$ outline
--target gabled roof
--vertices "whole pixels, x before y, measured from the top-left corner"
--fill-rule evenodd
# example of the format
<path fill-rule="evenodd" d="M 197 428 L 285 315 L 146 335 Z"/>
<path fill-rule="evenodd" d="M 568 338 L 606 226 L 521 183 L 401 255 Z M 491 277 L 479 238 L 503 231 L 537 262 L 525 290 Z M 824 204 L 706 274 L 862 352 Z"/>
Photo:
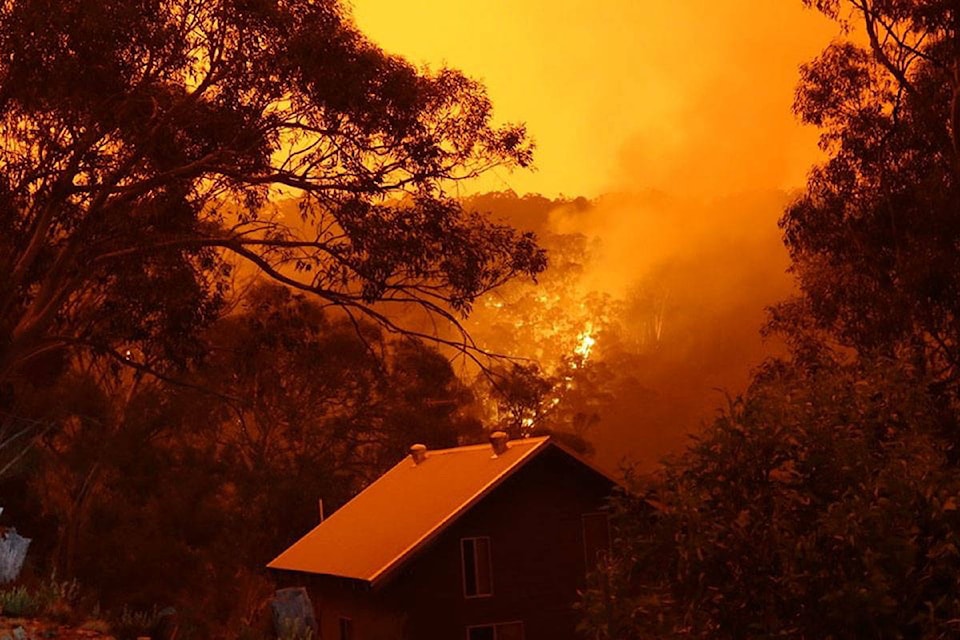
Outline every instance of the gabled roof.
<path fill-rule="evenodd" d="M 508 442 L 508 450 L 497 457 L 487 444 L 426 452 L 426 460 L 417 465 L 409 455 L 341 508 L 268 564 L 269 568 L 343 577 L 374 583 L 387 576 L 497 486 L 548 447 L 557 447 L 615 483 L 611 478 L 545 436 Z"/>

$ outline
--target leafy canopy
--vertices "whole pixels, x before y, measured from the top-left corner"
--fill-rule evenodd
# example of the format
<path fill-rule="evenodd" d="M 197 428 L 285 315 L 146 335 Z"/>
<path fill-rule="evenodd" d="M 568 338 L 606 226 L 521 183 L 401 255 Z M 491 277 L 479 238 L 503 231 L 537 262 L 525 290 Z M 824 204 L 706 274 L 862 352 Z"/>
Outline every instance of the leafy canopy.
<path fill-rule="evenodd" d="M 785 212 L 780 224 L 811 316 L 817 326 L 845 345 L 868 350 L 911 344 L 947 378 L 956 376 L 960 290 L 960 220 L 957 216 L 960 184 L 960 11 L 954 2 L 893 0 L 805 0 L 822 11 L 858 29 L 859 39 L 831 43 L 816 60 L 803 66 L 794 109 L 802 121 L 821 128 L 821 144 L 830 158 L 811 172 L 805 193 Z"/>
<path fill-rule="evenodd" d="M 481 85 L 448 68 L 426 73 L 380 50 L 357 31 L 344 7 L 337 0 L 107 0 L 89 4 L 58 0 L 9 0 L 0 4 L 0 267 L 0 380 L 7 379 L 42 354 L 80 346 L 152 366 L 184 360 L 191 354 L 184 337 L 215 318 L 224 297 L 229 259 L 238 258 L 286 285 L 314 293 L 323 301 L 400 330 L 376 302 L 414 304 L 455 322 L 481 293 L 517 275 L 535 275 L 544 268 L 544 256 L 531 237 L 466 212 L 445 194 L 445 186 L 498 165 L 526 167 L 533 148 L 522 126 L 492 126 L 490 104 Z M 295 215 L 268 204 L 284 196 L 298 202 Z"/>

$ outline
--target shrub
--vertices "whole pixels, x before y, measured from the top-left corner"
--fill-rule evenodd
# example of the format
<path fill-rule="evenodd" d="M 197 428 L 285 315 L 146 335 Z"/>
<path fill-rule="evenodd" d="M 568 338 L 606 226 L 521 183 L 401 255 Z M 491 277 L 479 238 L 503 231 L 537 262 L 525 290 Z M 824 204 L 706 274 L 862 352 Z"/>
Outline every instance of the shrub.
<path fill-rule="evenodd" d="M 73 616 L 75 608 L 80 598 L 80 588 L 77 580 L 65 581 L 58 581 L 54 573 L 49 580 L 39 586 L 35 593 L 40 602 L 42 609 L 41 613 L 46 616 L 62 622 L 70 620 Z"/>
<path fill-rule="evenodd" d="M 110 625 L 118 640 L 134 640 L 139 637 L 148 636 L 156 626 L 159 620 L 159 611 L 155 605 L 150 611 L 132 609 L 124 605 L 119 615 Z"/>
<path fill-rule="evenodd" d="M 37 615 L 44 609 L 44 604 L 40 596 L 36 592 L 32 592 L 24 586 L 17 586 L 4 590 L 0 591 L 0 613 L 5 616 L 12 617 L 29 617 Z"/>

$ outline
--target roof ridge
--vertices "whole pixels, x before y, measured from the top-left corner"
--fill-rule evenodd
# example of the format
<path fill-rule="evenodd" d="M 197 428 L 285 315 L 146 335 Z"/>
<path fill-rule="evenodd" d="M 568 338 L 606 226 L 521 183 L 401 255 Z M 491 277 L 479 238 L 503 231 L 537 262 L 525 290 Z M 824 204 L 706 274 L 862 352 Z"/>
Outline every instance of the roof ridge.
<path fill-rule="evenodd" d="M 477 443 L 475 444 L 463 445 L 456 447 L 450 447 L 442 449 L 427 449 L 426 453 L 428 456 L 433 455 L 445 454 L 470 451 L 474 451 L 490 447 L 490 443 Z M 509 440 L 507 444 L 538 444 L 543 441 L 550 439 L 548 434 L 543 436 L 536 436 Z"/>

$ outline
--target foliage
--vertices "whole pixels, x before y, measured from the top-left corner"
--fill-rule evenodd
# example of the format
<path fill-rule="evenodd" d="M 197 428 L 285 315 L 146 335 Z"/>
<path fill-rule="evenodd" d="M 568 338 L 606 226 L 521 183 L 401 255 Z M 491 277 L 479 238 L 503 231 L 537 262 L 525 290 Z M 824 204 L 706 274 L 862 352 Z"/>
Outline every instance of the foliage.
<path fill-rule="evenodd" d="M 785 638 L 935 638 L 951 636 L 960 608 L 958 539 L 960 478 L 946 463 L 936 434 L 935 415 L 916 371 L 896 361 L 847 364 L 825 356 L 805 366 L 780 362 L 767 364 L 747 393 L 681 458 L 669 466 L 662 478 L 618 499 L 616 562 L 597 579 L 584 601 L 597 639 L 605 625 L 628 619 L 630 630 L 648 637 Z"/>
<path fill-rule="evenodd" d="M 445 185 L 498 165 L 527 166 L 532 151 L 522 126 L 492 126 L 491 105 L 481 85 L 448 68 L 426 73 L 380 50 L 359 33 L 338 0 L 295 0 L 283 3 L 181 0 L 122 0 L 80 5 L 62 0 L 20 0 L 0 6 L 0 193 L 0 222 L 7 231 L 0 240 L 0 262 L 6 275 L 0 289 L 0 381 L 22 376 L 42 357 L 82 348 L 108 355 L 125 364 L 155 370 L 189 361 L 199 347 L 188 339 L 215 318 L 222 305 L 230 261 L 236 259 L 285 284 L 400 331 L 374 302 L 417 305 L 452 321 L 469 310 L 476 296 L 518 274 L 534 275 L 544 268 L 544 257 L 530 236 L 466 212 L 445 194 Z M 292 198 L 294 211 L 270 204 L 281 197 Z"/>
<path fill-rule="evenodd" d="M 651 631 L 655 621 L 662 621 L 664 613 L 658 598 L 654 596 L 646 603 L 635 595 L 630 579 L 633 570 L 632 561 L 620 556 L 606 555 L 599 560 L 597 569 L 587 576 L 588 588 L 582 591 L 575 607 L 580 617 L 577 629 L 583 636 L 592 640 L 636 640 L 647 637 L 661 637 Z M 619 512 L 621 525 L 625 519 L 625 513 Z"/>
<path fill-rule="evenodd" d="M 712 424 L 690 450 L 632 492 L 617 499 L 617 553 L 584 596 L 585 630 L 600 639 L 624 624 L 628 633 L 650 637 L 752 638 L 951 638 L 960 618 L 958 472 L 958 344 L 960 232 L 956 215 L 960 174 L 960 12 L 952 1 L 804 0 L 862 38 L 831 43 L 817 59 L 803 67 L 794 108 L 803 121 L 818 126 L 828 160 L 811 171 L 806 191 L 785 211 L 781 224 L 802 294 L 773 310 L 770 329 L 789 340 L 792 357 L 764 364 L 746 393 Z"/>
<path fill-rule="evenodd" d="M 866 2 L 861 0 L 820 2 L 806 2 L 860 30 L 862 40 L 834 42 L 802 69 L 794 109 L 801 119 L 821 129 L 821 144 L 830 158 L 812 170 L 805 192 L 786 211 L 780 223 L 803 294 L 800 304 L 813 327 L 843 344 L 863 350 L 908 349 L 949 386 L 954 386 L 960 341 L 956 323 L 960 286 L 960 225 L 955 214 L 960 188 L 960 77 L 953 72 L 960 59 L 956 6 L 950 2 Z M 781 318 L 796 315 L 787 308 L 780 311 Z"/>
<path fill-rule="evenodd" d="M 482 347 L 517 357 L 519 367 L 499 366 L 493 385 L 484 378 L 474 387 L 485 422 L 513 433 L 530 430 L 583 435 L 609 443 L 630 438 L 629 454 L 644 456 L 643 463 L 651 468 L 660 456 L 683 447 L 686 435 L 714 417 L 720 388 L 738 389 L 747 383 L 749 370 L 769 354 L 783 351 L 780 339 L 762 340 L 756 329 L 764 322 L 764 308 L 794 290 L 784 272 L 788 253 L 778 246 L 778 229 L 755 225 L 757 217 L 768 217 L 788 202 L 785 193 L 759 192 L 708 202 L 654 192 L 608 195 L 592 201 L 555 199 L 504 192 L 472 197 L 469 203 L 518 228 L 535 230 L 540 244 L 549 252 L 550 266 L 533 284 L 518 279 L 480 298 L 465 326 Z M 549 391 L 539 392 L 530 371 L 549 385 Z"/>
<path fill-rule="evenodd" d="M 536 276 L 546 263 L 532 236 L 468 211 L 446 194 L 451 184 L 497 166 L 529 166 L 533 149 L 521 125 L 496 126 L 483 86 L 452 69 L 422 70 L 382 51 L 358 32 L 345 5 L 337 0 L 265 2 L 146 0 L 78 4 L 59 0 L 19 0 L 0 4 L 0 268 L 0 467 L 15 459 L 19 477 L 3 479 L 35 540 L 34 549 L 65 574 L 98 586 L 111 606 L 185 599 L 213 625 L 223 620 L 246 582 L 257 582 L 264 560 L 315 521 L 318 496 L 334 509 L 418 438 L 436 446 L 455 444 L 479 426 L 460 411 L 469 398 L 443 357 L 416 338 L 427 335 L 396 322 L 401 310 L 418 309 L 458 330 L 477 296 L 517 276 Z M 284 285 L 246 293 L 231 286 L 259 278 Z M 44 427 L 25 434 L 17 426 L 26 419 Z M 462 333 L 450 345 L 470 349 Z"/>
<path fill-rule="evenodd" d="M 313 630 L 308 627 L 304 628 L 300 621 L 288 618 L 283 620 L 281 627 L 278 633 L 278 640 L 313 640 L 314 636 Z"/>
<path fill-rule="evenodd" d="M 110 622 L 111 632 L 120 640 L 135 640 L 140 637 L 149 636 L 160 620 L 159 612 L 156 606 L 148 610 L 139 610 L 124 606 L 120 611 Z"/>
<path fill-rule="evenodd" d="M 588 201 L 547 200 L 541 196 L 526 195 L 521 198 L 511 192 L 486 194 L 468 199 L 467 204 L 519 228 L 535 230 L 540 244 L 549 251 L 550 265 L 534 282 L 515 280 L 484 296 L 466 323 L 471 333 L 480 344 L 501 353 L 530 358 L 538 362 L 549 375 L 563 366 L 562 359 L 571 357 L 578 345 L 578 336 L 591 324 L 602 333 L 616 310 L 607 296 L 599 293 L 584 293 L 580 281 L 597 248 L 581 233 L 557 233 L 548 226 L 549 214 L 556 211 L 570 211 L 586 217 L 591 211 Z"/>
<path fill-rule="evenodd" d="M 536 364 L 521 364 L 515 363 L 506 371 L 500 371 L 495 384 L 491 390 L 491 394 L 496 400 L 498 412 L 502 416 L 498 426 L 505 431 L 513 438 L 527 437 L 543 422 L 559 400 L 554 394 L 558 390 L 560 381 L 554 377 L 545 375 Z"/>
<path fill-rule="evenodd" d="M 58 581 L 55 574 L 48 579 L 31 588 L 27 585 L 16 585 L 0 590 L 0 614 L 11 617 L 31 617 L 41 615 L 58 618 L 62 618 L 71 613 L 71 608 L 78 603 L 80 595 L 79 585 L 75 580 L 65 581 Z"/>
<path fill-rule="evenodd" d="M 603 384 L 608 382 L 609 376 L 604 363 L 587 363 L 582 359 L 565 358 L 563 362 L 564 369 L 550 376 L 535 363 L 512 362 L 506 366 L 495 367 L 488 377 L 479 378 L 475 386 L 479 396 L 493 407 L 484 416 L 484 422 L 494 428 L 506 432 L 512 440 L 536 435 L 550 435 L 582 453 L 591 452 L 591 447 L 586 438 L 589 429 L 600 421 L 599 409 L 602 403 L 609 400 L 609 393 Z"/>
<path fill-rule="evenodd" d="M 62 621 L 66 621 L 74 616 L 80 603 L 81 593 L 80 585 L 76 579 L 68 580 L 58 580 L 55 571 L 49 579 L 40 584 L 37 590 L 38 596 L 44 604 L 44 614 L 48 617 Z"/>
<path fill-rule="evenodd" d="M 244 307 L 213 325 L 206 336 L 211 354 L 175 389 L 147 376 L 105 373 L 96 359 L 36 396 L 36 402 L 58 406 L 60 427 L 43 439 L 35 455 L 27 491 L 46 521 L 20 514 L 17 521 L 34 527 L 34 539 L 60 571 L 95 586 L 105 606 L 144 608 L 153 603 L 174 604 L 187 622 L 197 618 L 207 636 L 242 626 L 240 618 L 271 589 L 261 569 L 273 556 L 317 523 L 319 498 L 328 514 L 404 455 L 413 441 L 440 448 L 479 438 L 479 424 L 465 413 L 471 396 L 455 376 L 446 358 L 420 342 L 391 340 L 372 323 L 351 320 L 285 288 L 263 284 L 249 290 Z"/>
<path fill-rule="evenodd" d="M 43 608 L 43 602 L 39 595 L 22 585 L 19 585 L 0 591 L 0 611 L 4 615 L 10 617 L 29 617 L 39 614 Z"/>

